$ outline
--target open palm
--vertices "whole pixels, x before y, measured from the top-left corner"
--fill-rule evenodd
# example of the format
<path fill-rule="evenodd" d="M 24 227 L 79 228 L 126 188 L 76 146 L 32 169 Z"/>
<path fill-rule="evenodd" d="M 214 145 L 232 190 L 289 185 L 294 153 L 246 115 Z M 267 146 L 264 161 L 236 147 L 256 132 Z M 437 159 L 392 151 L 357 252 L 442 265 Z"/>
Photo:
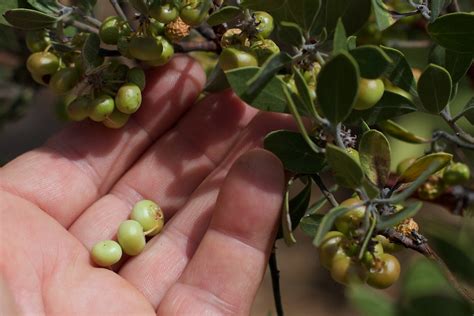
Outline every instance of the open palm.
<path fill-rule="evenodd" d="M 137 315 L 157 313 L 163 315 L 197 315 L 248 314 L 264 272 L 276 229 L 284 184 L 284 176 L 280 162 L 268 152 L 258 149 L 265 134 L 272 130 L 292 127 L 289 116 L 258 112 L 244 104 L 229 91 L 211 95 L 194 105 L 205 81 L 204 73 L 195 62 L 185 56 L 178 56 L 167 65 L 149 74 L 142 107 L 122 130 L 112 130 L 88 122 L 73 125 L 49 140 L 45 146 L 22 155 L 0 170 L 0 263 L 2 295 L 11 293 L 13 305 L 9 307 L 26 314 L 93 315 Z M 89 251 L 97 241 L 114 238 L 119 223 L 127 218 L 134 203 L 144 197 L 157 201 L 164 210 L 167 222 L 163 232 L 151 240 L 139 256 L 122 260 L 115 271 L 96 267 L 90 262 Z"/>

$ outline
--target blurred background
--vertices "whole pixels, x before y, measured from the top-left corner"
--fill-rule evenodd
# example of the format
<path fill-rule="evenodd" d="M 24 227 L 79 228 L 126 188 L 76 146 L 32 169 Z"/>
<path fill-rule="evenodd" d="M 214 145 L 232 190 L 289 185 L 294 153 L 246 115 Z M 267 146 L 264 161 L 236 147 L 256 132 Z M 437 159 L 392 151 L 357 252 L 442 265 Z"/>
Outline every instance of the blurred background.
<path fill-rule="evenodd" d="M 352 292 L 332 280 L 328 272 L 320 266 L 316 249 L 312 244 L 312 240 L 298 230 L 296 234 L 297 244 L 289 248 L 282 241 L 277 242 L 277 255 L 281 276 L 282 301 L 287 315 L 372 315 L 359 304 L 365 300 L 371 304 L 377 303 L 371 300 L 392 302 L 396 305 L 404 304 L 404 295 L 410 291 L 420 292 L 431 290 L 451 293 L 452 289 L 438 269 L 425 262 L 419 260 L 421 256 L 411 251 L 402 251 L 398 256 L 402 264 L 402 280 L 388 290 L 367 292 Z M 64 109 L 64 102 L 45 89 L 37 86 L 30 78 L 24 66 L 28 53 L 22 41 L 24 34 L 0 25 L 0 166 L 29 150 L 41 145 L 48 137 L 68 124 Z M 359 43 L 384 44 L 402 50 L 406 55 L 413 68 L 422 69 L 426 66 L 431 49 L 424 32 L 424 22 L 417 18 L 411 18 L 410 22 L 398 23 L 383 33 L 374 30 L 373 23 L 368 23 L 359 36 Z M 422 227 L 436 227 L 443 225 L 453 232 L 468 230 L 472 233 L 472 218 L 461 218 L 435 205 L 426 203 L 416 219 Z M 438 117 L 417 113 L 401 117 L 397 122 L 417 135 L 429 138 L 435 129 L 449 129 Z M 267 272 L 253 307 L 252 315 L 275 315 L 273 304 L 273 296 L 270 276 Z M 410 145 L 390 138 L 393 155 L 393 168 L 402 160 L 409 157 L 422 155 L 428 148 L 423 145 Z M 473 68 L 460 84 L 458 94 L 453 103 L 452 113 L 457 113 L 474 94 Z M 422 306 L 434 305 L 437 309 L 433 315 L 462 315 L 466 309 L 449 309 L 445 310 L 433 303 Z M 98 8 L 97 16 L 106 16 L 110 9 L 105 3 Z M 459 124 L 472 134 L 474 129 L 465 119 L 460 119 Z M 459 254 L 451 254 L 462 265 L 470 265 L 469 260 L 463 261 Z M 473 153 L 464 152 L 465 158 L 472 163 L 474 159 Z M 320 193 L 315 189 L 313 196 L 314 200 L 318 199 Z M 330 186 L 331 179 L 326 179 Z M 457 238 L 464 238 L 457 234 Z M 457 298 L 456 294 L 451 296 Z"/>

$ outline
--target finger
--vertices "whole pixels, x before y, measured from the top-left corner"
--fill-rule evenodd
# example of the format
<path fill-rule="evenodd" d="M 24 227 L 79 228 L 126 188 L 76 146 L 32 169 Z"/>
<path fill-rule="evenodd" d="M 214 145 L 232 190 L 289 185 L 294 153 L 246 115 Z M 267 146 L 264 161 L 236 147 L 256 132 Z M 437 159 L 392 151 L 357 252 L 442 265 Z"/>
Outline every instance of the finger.
<path fill-rule="evenodd" d="M 229 90 L 207 97 L 196 105 L 181 119 L 179 124 L 156 142 L 130 170 L 122 177 L 109 194 L 100 199 L 81 215 L 70 228 L 70 232 L 78 238 L 87 248 L 91 248 L 99 240 L 114 238 L 119 223 L 129 216 L 133 204 L 143 198 L 151 199 L 158 202 L 165 213 L 165 218 L 169 219 L 176 210 L 184 204 L 189 196 L 224 157 L 237 139 L 241 131 L 256 114 L 256 110 L 247 106 Z"/>
<path fill-rule="evenodd" d="M 162 233 L 151 240 L 146 247 L 144 252 L 128 261 L 120 271 L 120 274 L 137 287 L 156 308 L 170 287 L 178 280 L 193 254 L 206 230 L 213 211 L 219 190 L 228 171 L 236 159 L 249 150 L 261 146 L 264 136 L 270 132 L 279 129 L 294 129 L 293 119 L 289 116 L 265 112 L 257 115 L 243 132 L 239 140 L 223 161 L 191 195 L 188 201 L 166 225 Z"/>
<path fill-rule="evenodd" d="M 205 81 L 205 76 L 199 65 L 188 57 L 180 56 L 173 59 L 166 65 L 149 74 L 142 107 L 121 130 L 110 130 L 96 123 L 87 122 L 73 125 L 52 138 L 45 146 L 22 155 L 0 170 L 1 187 L 31 201 L 47 212 L 64 226 L 69 226 L 86 207 L 110 189 L 117 180 L 137 159 L 153 140 L 170 128 L 174 123 L 193 102 L 201 90 Z"/>
<path fill-rule="evenodd" d="M 237 160 L 227 176 L 218 197 L 211 223 L 192 259 L 180 279 L 170 290 L 164 298 L 158 309 L 158 315 L 187 315 L 191 313 L 201 314 L 210 310 L 216 314 L 233 314 L 248 315 L 258 288 L 263 276 L 276 231 L 276 226 L 280 212 L 284 182 L 283 166 L 276 156 L 264 150 L 253 150 Z"/>

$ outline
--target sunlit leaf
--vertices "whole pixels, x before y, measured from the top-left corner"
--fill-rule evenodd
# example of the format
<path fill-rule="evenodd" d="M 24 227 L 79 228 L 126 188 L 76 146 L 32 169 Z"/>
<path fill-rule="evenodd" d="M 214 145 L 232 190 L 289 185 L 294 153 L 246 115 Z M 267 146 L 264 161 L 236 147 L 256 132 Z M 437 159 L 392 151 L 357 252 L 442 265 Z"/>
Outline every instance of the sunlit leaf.
<path fill-rule="evenodd" d="M 417 144 L 427 143 L 429 140 L 422 137 L 418 136 L 391 120 L 386 120 L 388 121 L 383 121 L 378 124 L 383 131 L 393 137 L 405 142 Z"/>
<path fill-rule="evenodd" d="M 404 183 L 412 182 L 416 180 L 423 172 L 432 166 L 434 167 L 432 174 L 433 174 L 442 169 L 452 161 L 453 155 L 448 153 L 439 152 L 426 155 L 419 158 L 414 162 L 403 172 L 398 181 Z"/>

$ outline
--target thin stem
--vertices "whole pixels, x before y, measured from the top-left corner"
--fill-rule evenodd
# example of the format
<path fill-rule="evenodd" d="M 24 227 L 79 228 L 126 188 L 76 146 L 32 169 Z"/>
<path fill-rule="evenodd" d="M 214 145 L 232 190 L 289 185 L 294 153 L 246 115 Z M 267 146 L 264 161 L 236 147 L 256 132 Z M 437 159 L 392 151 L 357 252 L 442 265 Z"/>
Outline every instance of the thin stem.
<path fill-rule="evenodd" d="M 439 114 L 453 130 L 456 134 L 457 137 L 466 142 L 472 144 L 474 144 L 474 137 L 470 135 L 457 125 L 455 121 L 451 116 L 447 109 L 445 109 Z"/>
<path fill-rule="evenodd" d="M 101 27 L 102 23 L 101 21 L 91 16 L 85 15 L 82 16 L 82 17 L 84 20 L 97 27 Z"/>
<path fill-rule="evenodd" d="M 311 176 L 312 178 L 318 186 L 320 190 L 323 195 L 329 202 L 333 207 L 337 207 L 339 204 L 332 193 L 326 186 L 319 175 L 315 174 Z"/>
<path fill-rule="evenodd" d="M 269 264 L 271 275 L 273 292 L 276 311 L 278 316 L 283 316 L 284 314 L 283 307 L 281 299 L 281 295 L 279 277 L 280 272 L 278 269 L 276 254 L 275 248 L 274 246 L 269 259 Z"/>
<path fill-rule="evenodd" d="M 68 17 L 69 18 L 64 19 L 64 22 L 75 27 L 79 30 L 86 32 L 92 33 L 99 34 L 99 32 L 98 28 L 95 27 L 76 20 L 72 18 Z"/>
<path fill-rule="evenodd" d="M 334 133 L 335 139 L 338 146 L 344 149 L 346 148 L 346 147 L 341 136 L 342 130 L 342 125 L 340 122 L 338 125 L 337 123 Z"/>
<path fill-rule="evenodd" d="M 204 41 L 202 42 L 183 42 L 175 44 L 174 47 L 176 52 L 182 52 L 201 51 L 210 51 L 214 52 L 218 50 L 219 48 L 215 42 L 213 41 Z"/>
<path fill-rule="evenodd" d="M 376 221 L 374 217 L 371 217 L 370 220 L 371 222 L 368 230 L 366 231 L 365 236 L 363 242 L 359 251 L 358 258 L 360 260 L 362 260 L 363 257 L 367 248 L 367 246 L 371 238 L 376 226 L 377 221 Z"/>
<path fill-rule="evenodd" d="M 443 131 L 437 131 L 433 133 L 432 140 L 433 142 L 439 139 L 444 139 L 463 148 L 474 150 L 474 144 L 470 144 L 466 142 L 463 141 L 456 136 Z"/>

